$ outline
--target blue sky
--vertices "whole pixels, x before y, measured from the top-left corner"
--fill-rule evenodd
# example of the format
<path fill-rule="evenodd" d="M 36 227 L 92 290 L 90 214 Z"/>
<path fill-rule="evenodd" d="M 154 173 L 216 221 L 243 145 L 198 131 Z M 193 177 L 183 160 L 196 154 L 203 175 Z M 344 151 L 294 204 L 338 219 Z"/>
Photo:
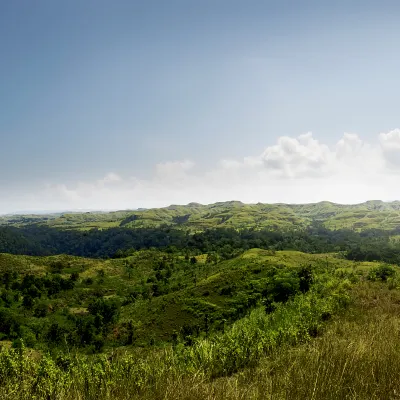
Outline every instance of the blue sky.
<path fill-rule="evenodd" d="M 400 194 L 391 190 L 392 182 L 371 191 L 340 189 L 341 196 L 327 188 L 318 192 L 294 188 L 321 187 L 319 178 L 298 175 L 304 168 L 298 162 L 305 157 L 318 158 L 314 142 L 295 139 L 310 131 L 321 149 L 329 148 L 321 157 L 335 170 L 337 182 L 343 182 L 337 174 L 342 167 L 326 160 L 331 156 L 338 160 L 337 147 L 345 132 L 356 134 L 364 151 L 374 152 L 375 165 L 382 166 L 376 182 L 382 182 L 381 176 L 396 178 L 395 165 L 399 123 L 400 63 L 400 3 L 393 1 L 238 1 L 232 0 L 110 1 L 94 0 L 44 1 L 0 1 L 0 172 L 0 212 L 27 210 L 81 208 L 124 208 L 166 205 L 172 202 L 229 200 L 234 197 L 247 201 L 277 201 L 300 202 L 323 199 L 350 202 L 371 198 L 400 199 Z M 249 168 L 247 160 L 254 160 L 256 180 L 251 183 L 236 170 Z M 297 141 L 293 149 L 282 148 L 282 137 Z M 287 180 L 276 174 L 277 153 L 284 157 L 278 162 Z M 353 166 L 355 182 L 359 184 L 362 173 Z M 234 169 L 235 182 L 226 178 L 228 168 Z M 300 157 L 288 160 L 285 155 L 294 152 Z M 229 187 L 219 190 L 226 181 L 232 182 Z M 358 153 L 349 157 L 366 159 Z"/>

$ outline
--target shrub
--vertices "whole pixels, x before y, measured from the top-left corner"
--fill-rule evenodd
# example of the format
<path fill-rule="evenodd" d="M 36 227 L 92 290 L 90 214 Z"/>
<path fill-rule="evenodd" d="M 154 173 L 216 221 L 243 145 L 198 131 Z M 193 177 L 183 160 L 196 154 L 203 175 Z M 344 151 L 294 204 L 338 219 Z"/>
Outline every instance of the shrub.
<path fill-rule="evenodd" d="M 373 268 L 369 271 L 367 278 L 372 281 L 382 281 L 386 282 L 389 278 L 393 277 L 396 273 L 396 271 L 392 266 L 388 265 L 380 265 L 379 267 Z"/>
<path fill-rule="evenodd" d="M 300 286 L 300 281 L 298 277 L 291 272 L 284 271 L 273 276 L 270 282 L 268 283 L 266 288 L 263 292 L 263 296 L 269 299 L 273 302 L 281 302 L 283 303 L 289 300 L 294 295 L 299 292 Z"/>
<path fill-rule="evenodd" d="M 46 317 L 48 310 L 48 305 L 45 303 L 38 303 L 35 308 L 34 311 L 34 316 L 40 318 Z"/>
<path fill-rule="evenodd" d="M 311 265 L 307 265 L 309 266 L 302 266 L 298 272 L 298 276 L 300 280 L 300 291 L 304 293 L 308 291 L 313 281 L 313 275 L 311 267 Z"/>
<path fill-rule="evenodd" d="M 119 305 L 116 301 L 106 300 L 99 298 L 90 303 L 88 306 L 88 312 L 94 316 L 101 316 L 103 321 L 105 325 L 112 323 L 116 318 L 118 314 L 119 310 Z"/>

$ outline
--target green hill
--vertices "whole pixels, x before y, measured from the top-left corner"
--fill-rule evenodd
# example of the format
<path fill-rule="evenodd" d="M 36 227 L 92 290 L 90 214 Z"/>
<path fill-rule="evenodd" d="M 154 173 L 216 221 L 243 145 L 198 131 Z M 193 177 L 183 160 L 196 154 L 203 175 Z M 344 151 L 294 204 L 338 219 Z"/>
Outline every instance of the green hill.
<path fill-rule="evenodd" d="M 242 318 L 263 299 L 280 302 L 293 295 L 299 291 L 299 272 L 303 266 L 309 266 L 316 274 L 328 268 L 330 273 L 357 276 L 380 264 L 368 262 L 355 262 L 339 258 L 334 254 L 309 254 L 293 251 L 277 251 L 252 249 L 233 259 L 217 262 L 204 255 L 187 259 L 177 254 L 173 255 L 153 250 L 137 251 L 132 256 L 122 259 L 100 260 L 61 255 L 48 257 L 17 256 L 0 253 L 0 317 L 11 322 L 0 325 L 0 334 L 4 340 L 12 340 L 21 335 L 31 346 L 41 348 L 50 341 L 60 346 L 58 335 L 68 337 L 71 346 L 86 348 L 92 342 L 82 343 L 74 333 L 80 323 L 95 323 L 90 319 L 89 310 L 94 301 L 104 301 L 119 306 L 118 316 L 111 321 L 112 330 L 97 331 L 104 344 L 112 347 L 130 344 L 141 346 L 172 340 L 177 333 L 186 336 L 199 335 L 203 332 L 219 331 L 236 320 Z M 283 285 L 284 297 L 274 297 L 275 285 Z M 134 330 L 134 337 L 128 340 L 129 329 Z M 56 323 L 60 332 L 52 333 Z M 95 344 L 95 335 L 91 339 Z"/>
<path fill-rule="evenodd" d="M 38 216 L 4 217 L 0 231 L 0 244 L 5 251 L 43 256 L 0 254 L 0 398 L 31 399 L 163 399 L 364 398 L 393 398 L 400 389 L 398 375 L 400 340 L 399 306 L 400 302 L 399 244 L 396 232 L 399 203 L 370 202 L 348 206 L 325 202 L 307 205 L 218 203 L 206 206 L 193 204 L 148 210 Z M 385 231 L 354 232 L 338 229 L 343 227 L 360 230 L 377 227 Z M 155 229 L 134 229 L 148 226 Z M 331 229 L 321 229 L 320 224 Z"/>
<path fill-rule="evenodd" d="M 398 367 L 400 282 L 396 268 L 378 263 L 347 261 L 335 254 L 308 254 L 299 252 L 252 249 L 233 259 L 216 262 L 202 255 L 192 259 L 151 250 L 137 252 L 128 258 L 115 260 L 95 260 L 69 256 L 37 257 L 0 255 L 0 332 L 1 336 L 0 367 L 0 398 L 119 399 L 189 399 L 288 398 L 292 399 L 394 398 L 391 394 L 398 390 Z"/>
<path fill-rule="evenodd" d="M 353 205 L 344 205 L 327 202 L 323 202 L 311 204 L 244 204 L 238 201 L 229 201 L 206 205 L 191 203 L 187 205 L 172 205 L 168 207 L 135 211 L 95 212 L 45 215 L 6 216 L 0 217 L 0 225 L 22 226 L 32 224 L 44 224 L 48 226 L 66 229 L 82 229 L 119 227 L 138 228 L 169 226 L 190 231 L 201 231 L 208 228 L 230 227 L 239 229 L 246 228 L 281 230 L 297 229 L 305 227 L 316 221 L 331 229 L 349 228 L 359 231 L 372 228 L 390 230 L 400 226 L 400 202 L 369 201 L 361 204 Z"/>

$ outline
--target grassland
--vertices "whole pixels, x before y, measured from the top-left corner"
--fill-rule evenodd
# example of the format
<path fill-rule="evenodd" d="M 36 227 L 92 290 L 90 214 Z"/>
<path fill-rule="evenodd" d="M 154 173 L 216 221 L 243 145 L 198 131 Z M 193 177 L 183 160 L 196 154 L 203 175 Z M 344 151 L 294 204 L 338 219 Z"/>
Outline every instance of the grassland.
<path fill-rule="evenodd" d="M 314 222 L 319 222 L 329 229 L 341 229 L 345 228 L 360 231 L 367 229 L 378 229 L 391 230 L 400 226 L 400 202 L 387 203 L 380 201 L 369 201 L 365 203 L 354 205 L 344 205 L 327 202 L 300 205 L 286 204 L 244 204 L 238 201 L 229 201 L 206 205 L 191 203 L 185 206 L 173 205 L 163 208 L 134 211 L 71 213 L 41 215 L 0 216 L 0 225 L 15 226 L 19 227 L 31 224 L 42 224 L 52 227 L 66 229 L 78 229 L 85 230 L 95 228 L 105 229 L 115 227 L 140 228 L 156 228 L 164 226 L 169 226 L 194 232 L 206 229 L 219 227 L 240 229 L 245 228 L 283 230 L 304 228 Z"/>

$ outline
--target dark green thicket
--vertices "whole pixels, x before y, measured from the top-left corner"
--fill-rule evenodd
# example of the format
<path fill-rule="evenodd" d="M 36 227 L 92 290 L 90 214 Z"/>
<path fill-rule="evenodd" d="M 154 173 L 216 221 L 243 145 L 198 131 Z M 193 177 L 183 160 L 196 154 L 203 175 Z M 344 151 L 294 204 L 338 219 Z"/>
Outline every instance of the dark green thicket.
<path fill-rule="evenodd" d="M 389 239 L 398 231 L 369 230 L 361 232 L 356 232 L 349 230 L 329 230 L 317 224 L 302 230 L 284 231 L 255 230 L 247 229 L 239 230 L 224 228 L 207 230 L 199 233 L 191 234 L 169 228 L 159 229 L 143 229 L 113 228 L 102 230 L 95 229 L 87 231 L 65 230 L 33 225 L 21 228 L 5 227 L 0 227 L 0 251 L 15 254 L 37 255 L 68 254 L 87 257 L 124 257 L 131 254 L 133 250 L 156 248 L 171 252 L 178 252 L 185 251 L 192 254 L 211 253 L 218 253 L 220 257 L 227 259 L 233 257 L 243 251 L 252 248 L 260 248 L 280 250 L 296 250 L 309 253 L 342 252 L 349 259 L 357 261 L 370 261 L 379 260 L 391 263 L 400 263 L 400 244 Z"/>

